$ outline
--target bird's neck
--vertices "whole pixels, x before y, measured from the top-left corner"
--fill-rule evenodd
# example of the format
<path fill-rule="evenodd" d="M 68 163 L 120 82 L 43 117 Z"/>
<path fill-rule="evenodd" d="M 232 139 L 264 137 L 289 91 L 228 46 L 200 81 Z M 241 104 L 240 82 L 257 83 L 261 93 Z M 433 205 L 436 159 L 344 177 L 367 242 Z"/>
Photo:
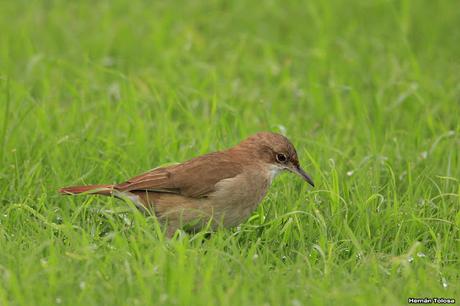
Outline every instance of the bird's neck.
<path fill-rule="evenodd" d="M 283 171 L 284 170 L 280 167 L 275 165 L 268 165 L 267 167 L 268 171 L 269 183 L 271 183 L 275 177 Z"/>

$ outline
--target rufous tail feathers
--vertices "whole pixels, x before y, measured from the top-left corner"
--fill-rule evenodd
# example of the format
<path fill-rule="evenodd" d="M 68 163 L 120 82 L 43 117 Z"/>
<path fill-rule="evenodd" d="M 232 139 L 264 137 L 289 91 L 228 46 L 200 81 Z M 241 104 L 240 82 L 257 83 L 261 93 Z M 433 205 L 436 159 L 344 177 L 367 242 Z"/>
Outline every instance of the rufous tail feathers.
<path fill-rule="evenodd" d="M 113 186 L 115 185 L 108 184 L 106 185 L 97 185 L 79 186 L 75 186 L 65 187 L 60 189 L 59 192 L 63 194 L 71 195 L 83 193 L 97 194 L 104 195 L 111 195 L 113 191 Z"/>

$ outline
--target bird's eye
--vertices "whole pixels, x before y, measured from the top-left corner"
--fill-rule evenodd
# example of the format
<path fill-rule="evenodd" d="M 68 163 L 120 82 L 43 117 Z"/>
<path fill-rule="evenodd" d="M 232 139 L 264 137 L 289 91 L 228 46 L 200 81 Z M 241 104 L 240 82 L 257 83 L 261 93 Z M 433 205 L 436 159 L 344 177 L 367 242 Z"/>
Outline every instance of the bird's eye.
<path fill-rule="evenodd" d="M 283 163 L 287 161 L 287 158 L 285 154 L 279 153 L 281 154 L 276 154 L 276 160 L 279 162 Z"/>

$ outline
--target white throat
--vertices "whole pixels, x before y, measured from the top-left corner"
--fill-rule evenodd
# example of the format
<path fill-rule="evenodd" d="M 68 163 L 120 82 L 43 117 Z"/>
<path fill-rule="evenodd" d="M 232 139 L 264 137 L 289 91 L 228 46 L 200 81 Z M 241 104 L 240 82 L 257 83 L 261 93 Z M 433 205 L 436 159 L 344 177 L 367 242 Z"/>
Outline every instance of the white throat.
<path fill-rule="evenodd" d="M 274 165 L 270 165 L 269 169 L 268 167 L 269 177 L 269 183 L 271 184 L 273 180 L 284 168 L 279 166 Z"/>

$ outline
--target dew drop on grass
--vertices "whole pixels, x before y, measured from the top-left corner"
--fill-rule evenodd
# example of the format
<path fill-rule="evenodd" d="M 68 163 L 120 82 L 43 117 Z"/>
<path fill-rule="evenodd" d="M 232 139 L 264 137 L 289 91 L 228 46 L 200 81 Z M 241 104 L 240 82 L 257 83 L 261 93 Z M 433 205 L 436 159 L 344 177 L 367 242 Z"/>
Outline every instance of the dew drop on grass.
<path fill-rule="evenodd" d="M 443 288 L 447 288 L 448 286 L 447 280 L 443 277 L 442 278 L 442 284 Z"/>
<path fill-rule="evenodd" d="M 426 257 L 426 256 L 423 252 L 419 252 L 418 251 L 417 256 L 421 258 Z"/>
<path fill-rule="evenodd" d="M 355 173 L 353 172 L 355 171 L 351 170 L 347 172 L 346 171 L 346 175 L 350 177 L 351 176 Z"/>
<path fill-rule="evenodd" d="M 294 298 L 291 302 L 293 306 L 302 306 L 302 304 L 299 300 L 295 299 Z"/>
<path fill-rule="evenodd" d="M 256 253 L 255 253 L 252 258 L 254 260 L 258 259 L 259 255 Z"/>
<path fill-rule="evenodd" d="M 320 204 L 323 202 L 320 196 L 316 194 L 314 197 L 314 199 L 315 203 Z"/>
<path fill-rule="evenodd" d="M 101 61 L 102 65 L 108 67 L 110 67 L 114 65 L 115 63 L 115 61 L 113 57 L 110 57 L 108 56 L 101 59 Z"/>
<path fill-rule="evenodd" d="M 406 175 L 407 175 L 407 171 L 403 171 L 399 176 L 399 180 L 403 180 Z"/>
<path fill-rule="evenodd" d="M 424 206 L 426 202 L 425 199 L 422 198 L 418 200 L 417 203 L 419 206 Z"/>
<path fill-rule="evenodd" d="M 287 128 L 284 126 L 280 124 L 277 126 L 281 134 L 286 135 L 287 131 Z"/>
<path fill-rule="evenodd" d="M 301 98 L 305 96 L 305 92 L 301 89 L 300 88 L 296 88 L 294 91 L 294 95 L 298 98 Z"/>
<path fill-rule="evenodd" d="M 162 302 L 162 303 L 166 301 L 167 301 L 168 297 L 168 295 L 163 293 L 163 294 L 160 295 L 160 302 Z"/>
<path fill-rule="evenodd" d="M 328 162 L 329 160 L 329 165 L 333 168 L 335 168 L 335 160 L 333 158 L 329 158 Z"/>
<path fill-rule="evenodd" d="M 58 145 L 69 140 L 69 135 L 66 135 L 60 139 L 55 143 L 58 144 Z"/>
<path fill-rule="evenodd" d="M 109 96 L 112 101 L 116 102 L 120 101 L 121 97 L 120 87 L 118 83 L 117 82 L 113 82 L 115 83 L 110 84 L 107 91 Z"/>
<path fill-rule="evenodd" d="M 414 261 L 414 260 L 413 256 L 408 256 L 407 259 L 408 262 L 411 263 Z"/>

